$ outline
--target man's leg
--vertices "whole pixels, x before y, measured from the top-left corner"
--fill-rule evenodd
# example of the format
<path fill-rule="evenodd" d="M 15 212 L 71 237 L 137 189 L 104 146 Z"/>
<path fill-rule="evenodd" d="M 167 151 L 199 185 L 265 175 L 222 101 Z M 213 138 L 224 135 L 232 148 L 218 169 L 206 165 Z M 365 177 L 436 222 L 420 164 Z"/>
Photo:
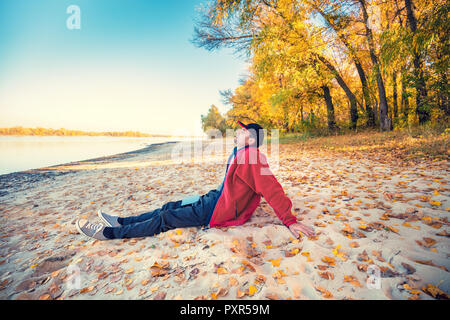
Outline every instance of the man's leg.
<path fill-rule="evenodd" d="M 162 232 L 165 232 L 171 229 L 204 225 L 204 218 L 196 213 L 192 205 L 187 206 L 174 209 L 169 209 L 153 214 L 152 218 L 143 221 L 112 228 L 106 227 L 104 233 L 106 237 L 112 239 L 131 238 L 153 236 Z"/>
<path fill-rule="evenodd" d="M 143 221 L 137 222 L 119 227 L 105 227 L 104 234 L 107 238 L 114 239 L 142 237 L 152 236 L 173 229 L 207 225 L 210 214 L 214 208 L 218 197 L 218 190 L 212 190 L 207 194 L 202 196 L 199 201 L 191 205 L 181 206 L 181 201 L 168 203 L 160 209 L 151 212 L 144 216 L 130 217 L 133 218 L 143 219 Z"/>
<path fill-rule="evenodd" d="M 174 209 L 177 209 L 181 207 L 181 200 L 179 201 L 175 201 L 169 202 L 163 205 L 162 207 L 155 210 L 144 213 L 137 216 L 133 216 L 121 218 L 118 218 L 118 221 L 122 226 L 127 225 L 133 224 L 146 221 L 147 220 L 151 220 L 152 218 L 157 216 L 163 211 Z"/>

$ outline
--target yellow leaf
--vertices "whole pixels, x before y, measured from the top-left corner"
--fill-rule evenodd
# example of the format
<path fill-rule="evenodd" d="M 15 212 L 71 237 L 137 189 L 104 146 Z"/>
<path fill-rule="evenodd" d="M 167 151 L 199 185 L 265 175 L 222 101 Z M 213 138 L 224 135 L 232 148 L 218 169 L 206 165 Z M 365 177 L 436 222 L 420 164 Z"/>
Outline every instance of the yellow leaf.
<path fill-rule="evenodd" d="M 122 294 L 124 290 L 123 289 L 117 292 L 116 291 L 116 295 L 121 295 Z"/>
<path fill-rule="evenodd" d="M 280 266 L 281 258 L 277 259 L 278 260 L 273 259 L 271 260 L 273 267 L 278 267 Z"/>
<path fill-rule="evenodd" d="M 253 296 L 255 292 L 256 293 L 257 292 L 257 288 L 255 286 L 251 285 L 250 285 L 248 290 L 249 290 L 248 294 L 250 295 L 248 296 Z"/>
<path fill-rule="evenodd" d="M 391 226 L 388 226 L 389 229 L 393 232 L 398 233 L 398 229 L 395 228 Z"/>
<path fill-rule="evenodd" d="M 152 291 L 152 293 L 158 290 L 159 288 L 159 286 L 154 286 L 156 287 L 152 287 L 150 290 Z"/>
<path fill-rule="evenodd" d="M 321 259 L 324 262 L 330 265 L 331 266 L 335 265 L 335 259 L 331 257 L 325 256 L 325 257 Z"/>
<path fill-rule="evenodd" d="M 176 229 L 176 233 L 177 235 L 181 235 L 182 234 L 182 230 L 180 229 Z"/>
<path fill-rule="evenodd" d="M 225 268 L 221 267 L 219 267 L 218 269 L 217 267 L 216 273 L 219 274 L 227 274 L 228 272 Z"/>
<path fill-rule="evenodd" d="M 124 274 L 130 274 L 134 272 L 134 268 L 132 267 L 124 272 L 126 273 Z"/>
<path fill-rule="evenodd" d="M 357 277 L 344 275 L 344 282 L 348 282 L 354 285 L 355 286 L 361 287 L 362 286 L 356 278 Z"/>

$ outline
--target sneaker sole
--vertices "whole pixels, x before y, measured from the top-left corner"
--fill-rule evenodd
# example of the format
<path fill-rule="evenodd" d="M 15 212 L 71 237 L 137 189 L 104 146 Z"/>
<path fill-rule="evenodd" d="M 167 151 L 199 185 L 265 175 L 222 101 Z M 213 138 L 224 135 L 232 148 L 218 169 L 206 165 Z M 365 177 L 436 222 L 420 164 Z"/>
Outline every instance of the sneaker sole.
<path fill-rule="evenodd" d="M 97 213 L 98 215 L 98 216 L 107 227 L 112 227 L 112 225 L 103 217 L 101 213 L 101 209 L 99 209 Z"/>

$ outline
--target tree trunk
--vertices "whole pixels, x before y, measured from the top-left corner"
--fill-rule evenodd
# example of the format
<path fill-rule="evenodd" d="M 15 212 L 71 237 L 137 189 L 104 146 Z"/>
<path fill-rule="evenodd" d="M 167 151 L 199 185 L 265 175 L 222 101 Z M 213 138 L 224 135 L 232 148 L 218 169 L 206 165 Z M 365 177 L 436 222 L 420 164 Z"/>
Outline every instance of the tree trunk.
<path fill-rule="evenodd" d="M 303 103 L 300 108 L 301 118 L 301 122 L 303 126 L 304 119 L 303 110 Z"/>
<path fill-rule="evenodd" d="M 418 115 L 420 124 L 430 120 L 430 113 L 429 109 L 427 105 L 427 90 L 423 72 L 422 63 L 422 59 L 420 53 L 417 48 L 413 47 L 413 57 L 414 72 L 416 92 L 416 112 Z M 417 29 L 417 22 L 414 14 L 411 0 L 405 0 L 405 5 L 407 12 L 407 17 L 408 23 L 413 34 L 415 36 Z"/>
<path fill-rule="evenodd" d="M 369 88 L 367 83 L 367 79 L 363 68 L 359 60 L 358 58 L 354 59 L 356 69 L 357 69 L 360 80 L 362 87 L 363 94 L 365 105 L 365 110 L 366 116 L 368 120 L 367 125 L 370 127 L 375 127 L 375 115 L 374 110 L 373 110 L 371 101 Z"/>
<path fill-rule="evenodd" d="M 443 111 L 446 116 L 450 116 L 449 96 L 448 85 L 447 75 L 446 72 L 440 72 L 439 75 L 439 79 L 438 100 L 438 104 L 439 108 Z"/>
<path fill-rule="evenodd" d="M 319 5 L 313 3 L 312 1 L 313 8 L 322 15 L 322 16 L 336 33 L 338 37 L 344 45 L 348 50 L 350 56 L 353 60 L 359 76 L 361 82 L 363 93 L 364 100 L 365 104 L 365 112 L 368 120 L 367 125 L 370 127 L 375 127 L 375 117 L 374 112 L 371 106 L 370 92 L 368 87 L 367 80 L 364 70 L 354 48 L 345 37 L 342 32 L 339 32 L 338 26 L 334 22 L 332 18 L 321 9 Z"/>
<path fill-rule="evenodd" d="M 333 132 L 338 129 L 335 120 L 334 108 L 331 95 L 330 96 L 330 91 L 328 86 L 324 85 L 322 88 L 327 109 L 328 125 L 328 129 L 332 132 Z"/>
<path fill-rule="evenodd" d="M 368 18 L 368 14 L 366 8 L 366 4 L 365 0 L 358 0 L 361 6 L 366 33 L 367 38 L 369 47 L 369 51 L 375 73 L 376 73 L 376 78 L 378 90 L 379 102 L 380 129 L 382 131 L 388 131 L 392 130 L 392 122 L 388 115 L 388 106 L 384 84 L 381 74 L 380 66 L 377 57 L 375 53 L 375 47 L 372 32 L 370 28 Z"/>
<path fill-rule="evenodd" d="M 344 91 L 350 103 L 350 113 L 351 129 L 355 130 L 356 128 L 358 118 L 357 109 L 357 101 L 355 96 L 351 90 L 349 88 L 339 73 L 335 68 L 325 57 L 318 55 L 318 59 L 331 71 L 340 86 Z"/>
<path fill-rule="evenodd" d="M 406 91 L 406 70 L 402 70 L 402 75 L 401 73 L 402 78 L 401 81 L 402 87 L 401 98 L 402 114 L 403 118 L 405 121 L 406 122 L 408 121 L 409 107 L 409 102 L 408 95 Z"/>
<path fill-rule="evenodd" d="M 393 114 L 394 122 L 395 123 L 396 123 L 398 119 L 398 104 L 397 99 L 398 101 L 397 88 L 397 73 L 395 70 L 393 73 L 393 110 L 394 116 Z"/>

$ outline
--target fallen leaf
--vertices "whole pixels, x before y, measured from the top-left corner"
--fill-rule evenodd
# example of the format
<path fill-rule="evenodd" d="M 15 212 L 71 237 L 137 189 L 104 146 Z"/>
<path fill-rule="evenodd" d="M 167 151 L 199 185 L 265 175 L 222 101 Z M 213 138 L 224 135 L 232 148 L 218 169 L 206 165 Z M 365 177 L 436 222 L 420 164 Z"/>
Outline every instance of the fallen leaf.
<path fill-rule="evenodd" d="M 296 255 L 300 252 L 300 249 L 298 248 L 296 248 L 290 251 L 285 251 L 285 257 L 292 257 Z"/>
<path fill-rule="evenodd" d="M 238 289 L 237 290 L 236 297 L 239 298 L 241 298 L 245 296 L 246 294 L 247 293 Z"/>
<path fill-rule="evenodd" d="M 134 268 L 132 267 L 130 268 L 124 272 L 126 273 L 124 274 L 130 274 L 134 272 Z"/>
<path fill-rule="evenodd" d="M 395 227 L 388 226 L 387 228 L 393 232 L 397 233 L 398 235 L 398 229 L 394 228 Z"/>
<path fill-rule="evenodd" d="M 94 291 L 95 286 L 88 286 L 90 287 L 86 287 L 80 290 L 80 293 L 84 293 L 91 292 L 93 289 Z"/>
<path fill-rule="evenodd" d="M 321 259 L 324 262 L 331 266 L 334 266 L 335 264 L 335 259 L 331 257 L 325 256 L 325 257 Z"/>
<path fill-rule="evenodd" d="M 355 286 L 362 287 L 362 286 L 356 278 L 357 277 L 344 275 L 344 282 L 348 282 Z"/>
<path fill-rule="evenodd" d="M 219 274 L 227 274 L 228 272 L 225 268 L 221 267 L 219 267 L 216 269 L 216 273 Z"/>
<path fill-rule="evenodd" d="M 318 286 L 316 286 L 315 289 L 320 292 L 321 292 L 321 293 L 323 297 L 328 299 L 333 297 L 333 295 L 327 290 L 322 287 Z"/>
<path fill-rule="evenodd" d="M 266 277 L 262 275 L 257 275 L 256 279 L 255 280 L 255 284 L 260 284 L 265 283 L 266 279 Z"/>
<path fill-rule="evenodd" d="M 422 287 L 422 290 L 429 295 L 430 295 L 434 298 L 438 299 L 442 299 L 449 300 L 450 298 L 450 296 L 442 290 L 440 289 L 436 286 L 432 284 L 427 284 L 427 286 Z"/>
<path fill-rule="evenodd" d="M 153 299 L 154 300 L 164 300 L 166 296 L 166 292 L 160 292 L 158 293 L 157 293 Z"/>
<path fill-rule="evenodd" d="M 253 296 L 257 291 L 257 288 L 255 286 L 251 285 L 250 285 L 248 290 L 248 294 L 249 296 Z"/>
<path fill-rule="evenodd" d="M 324 272 L 320 273 L 319 271 L 319 275 L 323 278 L 329 280 L 333 280 L 334 278 L 334 277 L 333 273 L 326 271 L 328 272 Z"/>
<path fill-rule="evenodd" d="M 349 245 L 354 248 L 360 247 L 359 246 L 358 242 L 351 242 Z"/>
<path fill-rule="evenodd" d="M 251 263 L 246 260 L 243 260 L 242 263 L 244 265 L 252 271 L 252 272 L 256 272 L 256 270 Z"/>
<path fill-rule="evenodd" d="M 280 266 L 281 258 L 277 259 L 271 259 L 270 261 L 272 262 L 272 266 L 274 267 L 278 267 Z"/>
<path fill-rule="evenodd" d="M 367 253 L 365 249 L 363 252 L 358 255 L 357 259 L 360 261 L 368 262 L 369 260 L 368 254 Z"/>

